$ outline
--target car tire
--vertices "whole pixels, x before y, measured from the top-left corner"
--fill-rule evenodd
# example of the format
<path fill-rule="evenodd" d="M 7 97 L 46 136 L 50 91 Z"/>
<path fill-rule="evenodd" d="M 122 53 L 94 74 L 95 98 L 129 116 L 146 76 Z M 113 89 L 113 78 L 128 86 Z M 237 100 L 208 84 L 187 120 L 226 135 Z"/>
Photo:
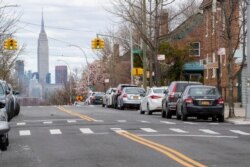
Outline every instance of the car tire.
<path fill-rule="evenodd" d="M 17 103 L 16 104 L 15 116 L 19 115 L 20 111 L 20 105 L 21 104 Z"/>
<path fill-rule="evenodd" d="M 220 122 L 224 122 L 224 115 L 222 114 L 220 115 L 218 115 L 218 121 Z"/>
<path fill-rule="evenodd" d="M 166 118 L 166 113 L 163 107 L 162 108 L 161 117 L 164 118 Z"/>
<path fill-rule="evenodd" d="M 7 149 L 7 147 L 9 143 L 7 135 L 5 137 L 4 135 L 0 137 L 2 138 L 0 140 L 1 140 L 0 143 L 0 150 L 2 151 L 6 151 Z M 3 140 L 3 138 L 4 138 L 4 139 Z"/>
<path fill-rule="evenodd" d="M 102 103 L 102 107 L 105 107 L 105 104 Z"/>
<path fill-rule="evenodd" d="M 152 111 L 149 109 L 149 105 L 147 103 L 147 113 L 148 115 L 152 115 Z"/>
<path fill-rule="evenodd" d="M 143 112 L 141 105 L 140 106 L 140 114 L 144 114 L 145 112 L 144 110 Z"/>
<path fill-rule="evenodd" d="M 212 122 L 216 122 L 217 121 L 217 117 L 216 116 L 212 116 Z"/>
<path fill-rule="evenodd" d="M 166 105 L 166 117 L 167 119 L 171 119 L 172 117 L 171 109 L 170 111 Z"/>
<path fill-rule="evenodd" d="M 183 121 L 187 121 L 187 115 L 183 113 L 183 106 L 181 112 L 182 113 L 181 120 Z"/>
<path fill-rule="evenodd" d="M 177 120 L 181 120 L 181 116 L 178 112 L 177 110 L 176 113 L 176 118 Z"/>

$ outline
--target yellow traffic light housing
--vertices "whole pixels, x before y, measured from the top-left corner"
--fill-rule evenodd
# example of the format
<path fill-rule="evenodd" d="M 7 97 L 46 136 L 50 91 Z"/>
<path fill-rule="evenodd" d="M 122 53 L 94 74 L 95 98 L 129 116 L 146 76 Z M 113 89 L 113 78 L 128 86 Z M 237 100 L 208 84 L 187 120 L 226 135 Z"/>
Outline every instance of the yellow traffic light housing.
<path fill-rule="evenodd" d="M 100 41 L 100 48 L 103 49 L 104 49 L 105 45 L 104 40 L 102 38 Z"/>
<path fill-rule="evenodd" d="M 16 40 L 12 38 L 9 38 L 5 40 L 4 43 L 4 49 L 9 50 L 16 50 L 17 48 L 17 41 Z"/>
<path fill-rule="evenodd" d="M 96 47 L 96 39 L 94 39 L 94 41 L 93 39 L 91 43 L 92 49 L 96 49 L 97 45 Z"/>
<path fill-rule="evenodd" d="M 96 41 L 96 49 L 99 49 L 100 47 L 100 39 L 97 38 Z"/>

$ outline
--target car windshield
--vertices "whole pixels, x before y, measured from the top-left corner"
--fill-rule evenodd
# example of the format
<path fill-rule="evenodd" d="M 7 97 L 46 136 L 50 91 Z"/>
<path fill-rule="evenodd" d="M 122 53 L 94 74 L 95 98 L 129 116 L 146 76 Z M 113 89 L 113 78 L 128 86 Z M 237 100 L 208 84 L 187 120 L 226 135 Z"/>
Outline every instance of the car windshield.
<path fill-rule="evenodd" d="M 189 93 L 189 95 L 194 96 L 217 96 L 219 94 L 217 89 L 216 88 L 206 87 L 196 87 L 194 88 L 190 88 Z"/>
<path fill-rule="evenodd" d="M 103 96 L 105 94 L 102 92 L 97 92 L 99 93 L 95 93 L 95 96 Z"/>
<path fill-rule="evenodd" d="M 197 85 L 200 83 L 177 83 L 176 88 L 176 92 L 183 92 L 188 85 Z"/>
<path fill-rule="evenodd" d="M 125 89 L 125 93 L 130 94 L 140 94 L 145 93 L 144 89 L 135 87 L 130 87 L 132 88 L 127 88 Z"/>
<path fill-rule="evenodd" d="M 163 93 L 165 89 L 153 89 L 153 93 L 158 94 L 163 94 Z"/>
<path fill-rule="evenodd" d="M 4 94 L 4 90 L 2 86 L 0 84 L 0 94 L 3 95 Z"/>

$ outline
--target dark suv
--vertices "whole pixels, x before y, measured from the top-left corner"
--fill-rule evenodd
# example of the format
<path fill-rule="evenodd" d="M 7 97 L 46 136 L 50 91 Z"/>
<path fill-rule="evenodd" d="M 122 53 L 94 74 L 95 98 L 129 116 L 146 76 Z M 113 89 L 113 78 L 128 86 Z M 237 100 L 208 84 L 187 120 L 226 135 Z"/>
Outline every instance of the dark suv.
<path fill-rule="evenodd" d="M 139 86 L 128 84 L 119 84 L 117 88 L 115 93 L 113 94 L 112 99 L 112 106 L 113 108 L 117 108 L 117 100 L 120 95 L 121 95 L 122 91 L 125 87 L 137 87 Z"/>
<path fill-rule="evenodd" d="M 177 101 L 180 96 L 184 91 L 187 86 L 192 85 L 200 85 L 203 83 L 198 82 L 180 81 L 173 81 L 168 88 L 164 93 L 165 94 L 162 101 L 162 117 L 165 118 L 170 118 L 173 116 L 171 115 L 176 115 L 177 103 Z"/>

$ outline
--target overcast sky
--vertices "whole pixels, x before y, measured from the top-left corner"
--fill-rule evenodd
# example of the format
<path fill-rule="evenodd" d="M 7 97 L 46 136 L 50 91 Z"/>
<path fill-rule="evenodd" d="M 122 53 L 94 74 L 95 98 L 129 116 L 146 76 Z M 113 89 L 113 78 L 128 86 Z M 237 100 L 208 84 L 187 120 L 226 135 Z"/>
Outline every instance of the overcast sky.
<path fill-rule="evenodd" d="M 41 19 L 42 11 L 43 9 L 44 16 L 45 30 L 47 34 L 49 43 L 49 70 L 52 74 L 52 81 L 54 81 L 54 77 L 55 65 L 65 65 L 67 63 L 72 70 L 76 68 L 83 68 L 86 66 L 86 62 L 82 52 L 77 48 L 68 46 L 71 44 L 78 45 L 84 49 L 90 62 L 97 58 L 91 49 L 91 40 L 96 37 L 96 33 L 102 33 L 110 29 L 114 29 L 116 26 L 115 17 L 109 13 L 105 9 L 113 8 L 110 4 L 109 0 L 22 0 L 18 1 L 14 0 L 5 0 L 4 3 L 9 5 L 16 4 L 20 6 L 12 9 L 16 10 L 21 14 L 21 18 L 18 24 L 19 31 L 16 35 L 17 40 L 21 45 L 25 43 L 26 47 L 24 54 L 18 58 L 25 61 L 25 70 L 32 70 L 32 72 L 37 71 L 37 43 L 41 25 Z"/>

